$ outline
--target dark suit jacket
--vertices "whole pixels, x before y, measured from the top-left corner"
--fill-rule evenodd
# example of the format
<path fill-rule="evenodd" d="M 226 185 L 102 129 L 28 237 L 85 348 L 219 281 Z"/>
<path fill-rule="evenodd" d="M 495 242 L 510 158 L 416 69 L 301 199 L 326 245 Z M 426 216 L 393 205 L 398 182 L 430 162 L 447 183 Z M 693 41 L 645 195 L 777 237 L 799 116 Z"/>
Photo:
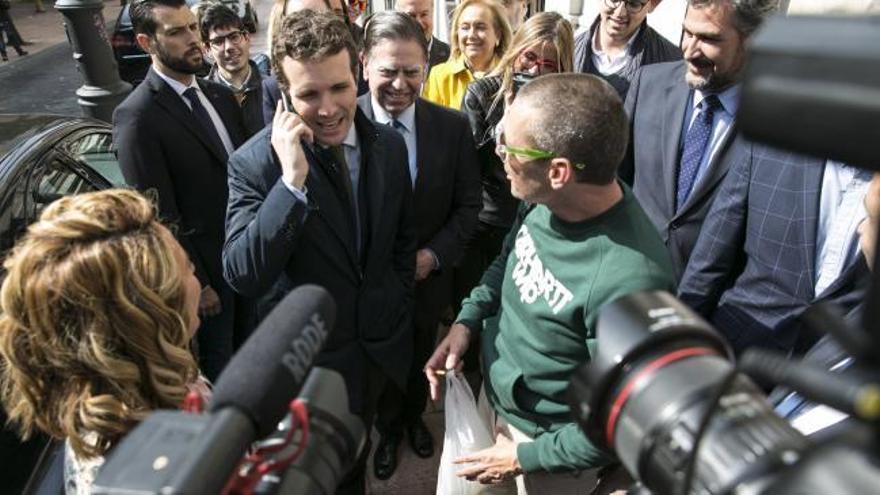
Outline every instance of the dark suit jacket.
<path fill-rule="evenodd" d="M 438 38 L 434 37 L 430 47 L 429 58 L 429 70 L 434 66 L 447 61 L 450 55 L 450 49 L 449 45 Z"/>
<path fill-rule="evenodd" d="M 476 226 L 478 212 L 482 206 L 479 167 L 475 147 L 467 119 L 461 113 L 418 98 L 415 109 L 418 172 L 416 178 L 413 201 L 418 247 L 431 249 L 436 255 L 441 267 L 419 285 L 431 289 L 430 303 L 438 314 L 451 300 L 452 268 L 461 256 Z M 359 107 L 370 120 L 375 119 L 370 94 L 365 94 L 358 99 Z"/>
<path fill-rule="evenodd" d="M 685 81 L 684 61 L 645 65 L 634 78 L 626 100 L 626 109 L 631 120 L 629 148 L 620 169 L 621 178 L 632 185 L 634 194 L 649 217 L 657 228 L 669 251 L 676 280 L 683 274 L 706 215 L 715 197 L 719 185 L 729 167 L 728 155 L 731 148 L 737 146 L 736 129 L 731 129 L 719 151 L 694 187 L 683 207 L 676 213 L 675 205 L 678 171 L 681 153 L 682 127 L 691 92 Z"/>
<path fill-rule="evenodd" d="M 177 226 L 177 236 L 196 268 L 196 274 L 202 284 L 222 288 L 221 252 L 224 238 L 224 220 L 227 198 L 225 150 L 217 149 L 178 94 L 151 68 L 143 82 L 114 110 L 114 140 L 121 169 L 127 183 L 142 191 L 153 189 L 158 195 L 158 204 L 161 217 Z M 234 146 L 241 144 L 245 135 L 240 108 L 231 92 L 222 85 L 199 79 L 198 84 L 222 119 Z"/>
<path fill-rule="evenodd" d="M 412 217 L 412 195 L 404 141 L 393 129 L 374 125 L 358 110 L 355 121 L 362 158 L 358 192 L 360 217 L 366 233 L 360 257 L 347 228 L 347 209 L 340 200 L 328 171 L 328 164 L 321 162 L 308 146 L 309 173 L 305 183 L 309 205 L 300 202 L 281 180 L 281 168 L 271 146 L 271 126 L 259 132 L 231 156 L 229 163 L 229 204 L 227 214 L 227 238 L 223 254 L 224 275 L 233 289 L 247 296 L 259 297 L 258 314 L 263 316 L 290 290 L 305 283 L 324 286 L 334 298 L 337 306 L 336 323 L 315 364 L 339 370 L 347 381 L 354 411 L 363 406 L 366 359 L 371 359 L 401 387 L 405 386 L 412 344 L 411 313 L 416 241 Z"/>
<path fill-rule="evenodd" d="M 868 281 L 868 271 L 862 255 L 823 294 L 814 294 L 816 242 L 820 199 L 825 161 L 759 145 L 744 142 L 733 157 L 731 168 L 709 213 L 679 288 L 680 298 L 712 321 L 731 343 L 738 354 L 750 345 L 791 351 L 802 337 L 797 319 L 809 305 L 821 300 L 834 302 L 847 312 L 863 299 Z"/>

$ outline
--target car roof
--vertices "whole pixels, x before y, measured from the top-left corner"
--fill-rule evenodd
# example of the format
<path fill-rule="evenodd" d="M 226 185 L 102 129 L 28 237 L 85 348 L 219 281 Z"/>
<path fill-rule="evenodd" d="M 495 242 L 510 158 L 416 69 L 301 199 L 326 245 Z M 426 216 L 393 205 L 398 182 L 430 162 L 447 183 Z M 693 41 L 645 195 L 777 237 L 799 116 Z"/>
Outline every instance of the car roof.
<path fill-rule="evenodd" d="M 0 114 L 0 156 L 4 155 L 18 143 L 32 136 L 49 127 L 51 127 L 61 122 L 72 120 L 74 118 L 64 116 L 40 114 Z"/>

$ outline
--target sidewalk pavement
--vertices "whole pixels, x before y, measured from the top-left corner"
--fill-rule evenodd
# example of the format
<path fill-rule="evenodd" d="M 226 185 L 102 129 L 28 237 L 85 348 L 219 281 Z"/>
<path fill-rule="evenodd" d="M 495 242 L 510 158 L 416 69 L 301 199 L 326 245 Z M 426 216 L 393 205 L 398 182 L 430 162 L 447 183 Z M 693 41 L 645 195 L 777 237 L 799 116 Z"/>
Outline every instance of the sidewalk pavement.
<path fill-rule="evenodd" d="M 23 3 L 16 0 L 12 0 L 9 13 L 23 41 L 33 43 L 22 47 L 29 55 L 22 57 L 18 57 L 13 49 L 8 49 L 10 62 L 0 62 L 0 71 L 13 68 L 17 61 L 40 52 L 59 43 L 68 43 L 63 22 L 63 16 L 54 7 L 54 3 L 44 0 L 45 13 L 36 13 L 34 3 L 30 2 Z M 104 21 L 109 31 L 116 22 L 121 6 L 119 0 L 105 0 L 103 11 Z"/>

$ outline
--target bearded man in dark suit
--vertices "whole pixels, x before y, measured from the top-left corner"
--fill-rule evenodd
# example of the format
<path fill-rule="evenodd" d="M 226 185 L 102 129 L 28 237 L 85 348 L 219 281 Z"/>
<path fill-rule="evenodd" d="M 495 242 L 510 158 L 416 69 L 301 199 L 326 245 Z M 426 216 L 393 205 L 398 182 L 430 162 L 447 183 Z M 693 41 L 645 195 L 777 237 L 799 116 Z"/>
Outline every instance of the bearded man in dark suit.
<path fill-rule="evenodd" d="M 142 83 L 114 111 L 114 140 L 122 173 L 129 184 L 142 191 L 152 190 L 156 193 L 161 217 L 177 226 L 178 239 L 187 252 L 203 289 L 199 308 L 202 324 L 197 335 L 201 369 L 209 379 L 215 379 L 233 353 L 236 327 L 243 332 L 249 324 L 236 316 L 236 297 L 222 277 L 221 254 L 224 237 L 224 217 L 227 198 L 226 165 L 228 155 L 243 141 L 245 134 L 241 112 L 232 93 L 221 85 L 196 78 L 195 73 L 202 68 L 203 58 L 197 21 L 183 0 L 135 0 L 131 6 L 131 18 L 139 46 L 151 56 L 153 64 Z"/>

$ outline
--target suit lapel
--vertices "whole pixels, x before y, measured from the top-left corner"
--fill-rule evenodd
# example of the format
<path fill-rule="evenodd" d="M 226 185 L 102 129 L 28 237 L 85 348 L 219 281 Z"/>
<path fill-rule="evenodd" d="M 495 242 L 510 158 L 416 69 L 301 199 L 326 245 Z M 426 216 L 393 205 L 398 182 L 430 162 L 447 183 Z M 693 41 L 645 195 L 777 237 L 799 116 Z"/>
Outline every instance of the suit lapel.
<path fill-rule="evenodd" d="M 728 158 L 728 152 L 735 154 L 737 149 L 730 150 L 735 145 L 737 131 L 735 124 L 729 130 L 713 159 L 707 164 L 707 168 L 703 176 L 694 184 L 693 189 L 682 207 L 678 210 L 674 216 L 675 219 L 684 214 L 696 204 L 700 202 L 707 193 L 712 190 L 717 183 L 725 176 L 731 162 Z"/>
<path fill-rule="evenodd" d="M 420 98 L 417 98 L 415 105 L 415 125 L 417 153 L 416 152 L 417 174 L 414 190 L 414 202 L 424 195 L 424 187 L 431 182 L 428 177 L 433 171 L 433 165 L 430 159 L 431 155 L 429 151 L 430 144 L 428 132 L 420 132 L 420 129 L 426 130 L 430 128 L 430 120 L 428 114 L 429 108 L 423 104 Z M 455 150 L 449 150 L 450 153 Z"/>
<path fill-rule="evenodd" d="M 351 224 L 340 200 L 335 190 L 336 187 L 331 179 L 327 169 L 329 165 L 322 162 L 320 158 L 315 154 L 311 148 L 306 148 L 310 164 L 310 172 L 307 178 L 307 185 L 309 201 L 314 204 L 316 213 L 324 221 L 343 247 L 353 268 L 358 269 L 357 256 L 350 229 Z"/>
<path fill-rule="evenodd" d="M 661 134 L 663 140 L 661 149 L 663 164 L 662 171 L 666 197 L 667 214 L 670 219 L 675 212 L 677 177 L 679 154 L 683 122 L 686 108 L 690 100 L 690 91 L 684 81 L 684 74 L 679 77 L 675 77 L 667 89 L 664 101 L 665 105 L 664 114 L 670 117 L 661 119 L 662 123 Z"/>
<path fill-rule="evenodd" d="M 363 239 L 363 255 L 365 260 L 369 261 L 369 247 L 371 243 L 380 238 L 378 231 L 383 224 L 383 207 L 386 188 L 385 179 L 385 168 L 383 158 L 387 157 L 385 142 L 377 139 L 378 135 L 373 123 L 364 113 L 360 112 L 355 116 L 355 123 L 357 127 L 361 154 L 361 182 L 367 181 L 359 187 L 365 193 L 360 195 L 362 207 L 364 203 L 368 208 L 361 208 L 361 216 L 362 232 L 366 233 Z"/>
<path fill-rule="evenodd" d="M 217 158 L 217 162 L 225 166 L 227 158 L 224 150 L 218 150 L 203 128 L 194 118 L 191 111 L 176 92 L 159 76 L 150 69 L 147 76 L 147 80 L 153 92 L 154 98 L 157 104 L 168 112 L 173 118 L 179 122 L 197 138 Z"/>
<path fill-rule="evenodd" d="M 799 174 L 802 179 L 799 195 L 803 210 L 800 228 L 804 236 L 804 257 L 807 261 L 807 271 L 812 295 L 814 289 L 816 257 L 817 251 L 817 230 L 819 225 L 822 182 L 825 168 L 825 161 L 810 157 L 804 157 L 804 159 L 787 166 L 785 173 L 790 177 L 797 177 Z M 797 187 L 796 183 L 791 185 Z M 796 166 L 797 170 L 793 170 Z"/>
<path fill-rule="evenodd" d="M 230 111 L 241 111 L 236 108 L 231 108 L 227 105 L 231 102 L 215 89 L 215 87 L 205 84 L 203 80 L 197 79 L 199 86 L 207 97 L 218 114 L 225 128 L 234 148 L 237 148 L 243 141 L 243 137 L 239 134 L 238 129 L 233 124 L 236 120 L 234 116 L 230 115 Z"/>

